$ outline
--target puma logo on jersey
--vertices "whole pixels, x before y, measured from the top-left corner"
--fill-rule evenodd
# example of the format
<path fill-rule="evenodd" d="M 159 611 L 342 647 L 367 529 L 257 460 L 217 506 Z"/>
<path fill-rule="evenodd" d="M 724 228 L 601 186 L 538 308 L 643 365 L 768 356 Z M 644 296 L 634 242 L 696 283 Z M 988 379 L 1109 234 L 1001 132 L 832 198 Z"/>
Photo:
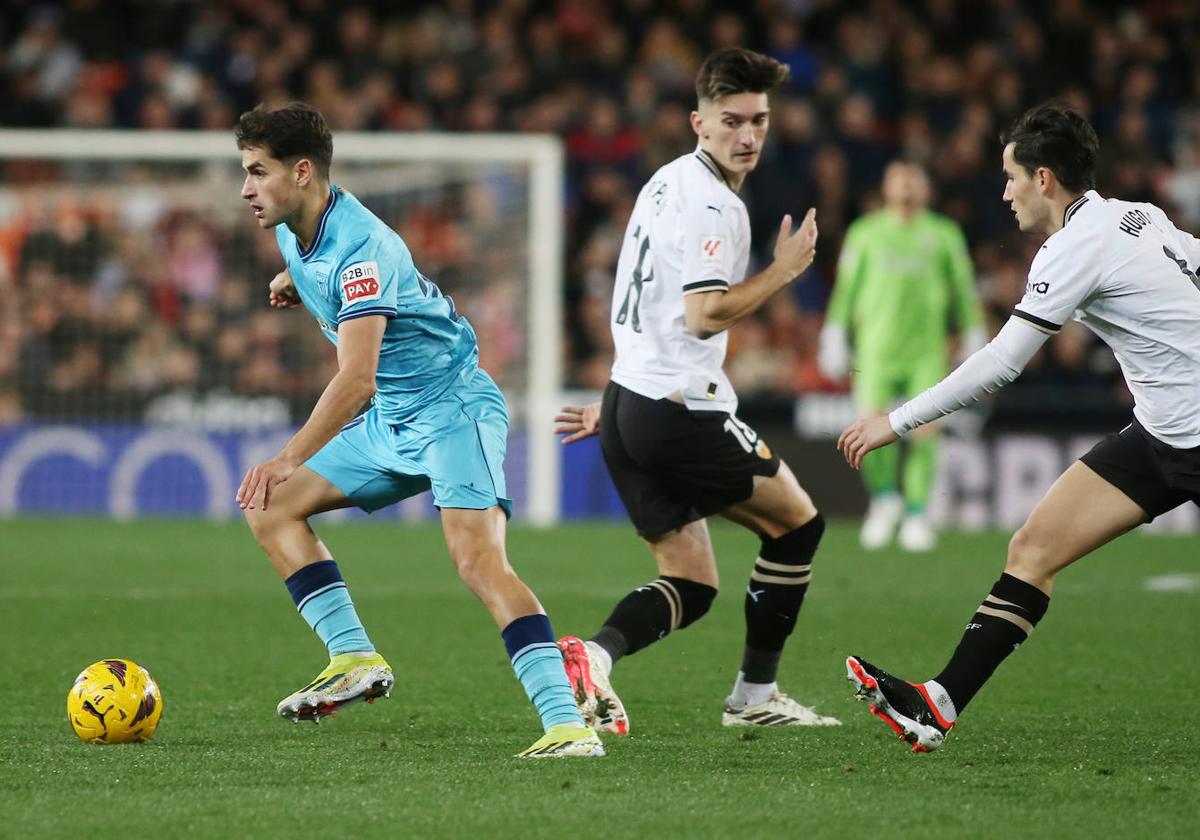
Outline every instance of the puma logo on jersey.
<path fill-rule="evenodd" d="M 339 276 L 342 297 L 346 305 L 363 301 L 379 300 L 381 295 L 380 277 L 377 262 L 373 261 L 368 261 L 351 265 L 341 272 Z"/>

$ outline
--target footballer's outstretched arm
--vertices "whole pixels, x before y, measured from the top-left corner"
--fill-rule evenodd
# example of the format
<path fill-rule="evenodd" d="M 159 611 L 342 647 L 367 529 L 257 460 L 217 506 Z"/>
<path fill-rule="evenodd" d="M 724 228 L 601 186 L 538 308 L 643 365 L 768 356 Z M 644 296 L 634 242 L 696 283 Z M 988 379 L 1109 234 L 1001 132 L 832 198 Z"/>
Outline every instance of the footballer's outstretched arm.
<path fill-rule="evenodd" d="M 815 209 L 810 209 L 796 232 L 791 231 L 792 218 L 788 214 L 782 220 L 771 264 L 753 277 L 726 290 L 702 292 L 685 295 L 685 319 L 688 329 L 701 339 L 707 339 L 721 332 L 756 310 L 772 295 L 806 270 L 813 261 L 818 232 L 815 217 Z"/>
<path fill-rule="evenodd" d="M 387 319 L 381 315 L 370 315 L 343 321 L 339 326 L 337 350 L 339 369 L 322 393 L 309 418 L 276 456 L 269 461 L 250 467 L 235 497 L 243 509 L 259 506 L 266 511 L 273 487 L 289 478 L 295 469 L 329 442 L 375 392 L 378 361 Z"/>
<path fill-rule="evenodd" d="M 993 340 L 971 356 L 941 381 L 887 415 L 861 419 L 844 430 L 836 445 L 851 466 L 858 470 L 864 456 L 871 451 L 896 441 L 902 435 L 935 419 L 972 404 L 1016 379 L 1025 366 L 1047 339 L 1049 335 L 1021 318 L 1012 317 Z"/>

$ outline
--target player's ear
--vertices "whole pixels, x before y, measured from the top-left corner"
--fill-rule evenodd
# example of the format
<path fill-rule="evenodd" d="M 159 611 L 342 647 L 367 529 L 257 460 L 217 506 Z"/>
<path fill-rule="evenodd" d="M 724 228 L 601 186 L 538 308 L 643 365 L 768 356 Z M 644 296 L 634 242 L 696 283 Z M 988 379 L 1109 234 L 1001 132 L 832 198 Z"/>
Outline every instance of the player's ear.
<path fill-rule="evenodd" d="M 693 130 L 697 136 L 701 136 L 703 131 L 702 118 L 699 112 L 695 110 L 693 110 L 690 115 L 690 123 Z"/>
<path fill-rule="evenodd" d="M 1056 178 L 1052 170 L 1047 167 L 1039 167 L 1036 173 L 1038 177 L 1038 186 L 1043 194 L 1049 193 L 1053 188 L 1056 182 Z"/>
<path fill-rule="evenodd" d="M 305 186 L 312 180 L 313 172 L 312 162 L 306 158 L 300 158 L 293 167 L 293 175 L 295 184 L 299 189 Z"/>

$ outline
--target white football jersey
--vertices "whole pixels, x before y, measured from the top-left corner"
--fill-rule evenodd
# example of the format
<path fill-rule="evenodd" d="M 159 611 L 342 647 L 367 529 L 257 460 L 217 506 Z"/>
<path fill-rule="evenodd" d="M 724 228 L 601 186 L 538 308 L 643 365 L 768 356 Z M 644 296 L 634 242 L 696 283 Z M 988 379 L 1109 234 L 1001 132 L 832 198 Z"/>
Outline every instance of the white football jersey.
<path fill-rule="evenodd" d="M 735 412 L 738 398 L 722 368 L 728 346 L 725 330 L 703 341 L 687 329 L 685 318 L 684 295 L 728 288 L 744 279 L 749 256 L 750 228 L 746 206 L 728 185 L 715 161 L 704 150 L 698 149 L 661 167 L 641 190 L 628 223 L 615 278 L 611 325 L 616 352 L 611 379 L 624 387 L 654 400 L 677 394 L 689 408 Z"/>
<path fill-rule="evenodd" d="M 1175 448 L 1188 449 L 1200 446 L 1200 280 L 1196 277 L 1200 258 L 1200 241 L 1175 227 L 1158 206 L 1104 198 L 1090 190 L 1066 208 L 1064 227 L 1048 238 L 1033 260 L 1024 297 L 1013 314 L 1047 333 L 1057 332 L 1070 316 L 1095 332 L 1113 350 L 1135 400 L 1134 416 L 1155 438 Z"/>

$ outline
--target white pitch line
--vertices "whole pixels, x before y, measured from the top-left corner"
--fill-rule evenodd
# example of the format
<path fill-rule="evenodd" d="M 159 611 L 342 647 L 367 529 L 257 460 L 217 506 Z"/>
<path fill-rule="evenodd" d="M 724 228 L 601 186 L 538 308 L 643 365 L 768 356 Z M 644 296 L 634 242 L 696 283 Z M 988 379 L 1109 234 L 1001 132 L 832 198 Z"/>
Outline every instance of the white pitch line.
<path fill-rule="evenodd" d="M 1173 574 L 1162 575 L 1149 578 L 1144 582 L 1143 587 L 1146 591 L 1161 592 L 1190 592 L 1200 590 L 1200 573 L 1177 573 Z"/>

